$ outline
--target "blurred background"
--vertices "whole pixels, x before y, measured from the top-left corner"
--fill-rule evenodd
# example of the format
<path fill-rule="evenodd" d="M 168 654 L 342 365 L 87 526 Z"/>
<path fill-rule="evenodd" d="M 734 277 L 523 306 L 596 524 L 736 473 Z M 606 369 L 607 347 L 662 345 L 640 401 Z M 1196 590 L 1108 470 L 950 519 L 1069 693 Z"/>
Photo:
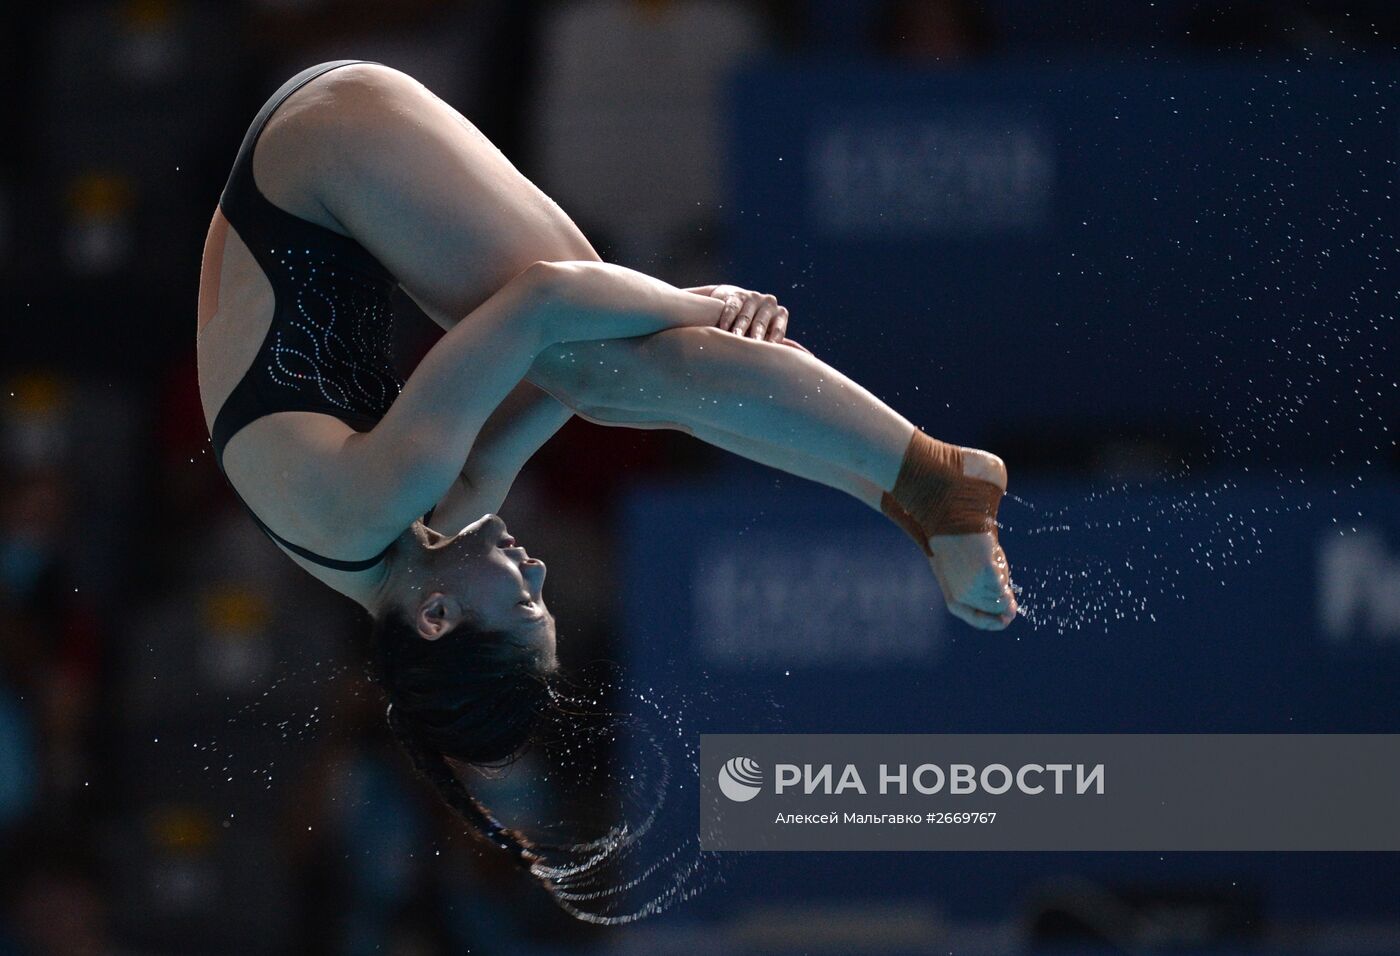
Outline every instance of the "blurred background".
<path fill-rule="evenodd" d="M 923 559 L 884 518 L 835 493 L 731 457 L 681 434 L 570 424 L 527 466 L 503 512 L 518 537 L 546 560 L 564 667 L 615 660 L 639 686 L 705 687 L 684 717 L 691 732 L 1400 732 L 1400 496 L 1397 492 L 1396 174 L 1400 145 L 1400 14 L 1393 2 L 1026 0 L 516 0 L 58 0 L 0 11 L 0 69 L 7 105 L 0 158 L 0 955 L 141 954 L 1329 952 L 1400 953 L 1400 863 L 1395 854 L 764 854 L 741 858 L 726 882 L 655 919 L 607 930 L 576 922 L 465 835 L 393 748 L 356 652 L 364 617 L 289 563 L 240 511 L 211 459 L 196 387 L 194 317 L 203 235 L 247 122 L 280 82 L 307 65 L 344 56 L 377 60 L 409 72 L 464 113 L 573 216 L 606 258 L 687 286 L 724 281 L 773 292 L 792 310 L 791 334 L 935 436 L 1000 452 L 1013 475 L 1002 531 L 1028 614 L 1004 635 L 975 634 L 945 617 Z M 480 793 L 539 805 L 594 797 L 506 777 Z M 435 332 L 401 301 L 400 358 L 409 368 Z"/>

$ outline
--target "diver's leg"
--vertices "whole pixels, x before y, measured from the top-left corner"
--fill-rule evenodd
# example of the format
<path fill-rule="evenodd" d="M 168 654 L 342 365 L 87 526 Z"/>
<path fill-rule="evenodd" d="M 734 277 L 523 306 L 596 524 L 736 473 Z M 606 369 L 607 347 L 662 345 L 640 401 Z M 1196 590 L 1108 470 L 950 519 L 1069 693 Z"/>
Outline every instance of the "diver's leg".
<path fill-rule="evenodd" d="M 578 411 L 589 407 L 636 413 L 639 420 L 660 420 L 728 433 L 827 463 L 884 489 L 893 487 L 915 426 L 854 381 L 809 353 L 779 344 L 742 337 L 717 328 L 696 327 L 670 330 L 636 339 L 557 344 L 542 352 L 531 367 L 529 379 Z"/>
<path fill-rule="evenodd" d="M 924 549 L 954 614 L 980 628 L 999 629 L 1013 620 L 1016 606 L 1006 561 L 995 534 L 995 508 L 1006 485 L 1005 466 L 992 454 L 942 443 L 930 438 L 864 388 L 814 356 L 779 344 L 744 338 L 716 328 L 688 327 L 631 339 L 559 344 L 541 353 L 530 370 L 530 380 L 585 416 L 589 408 L 633 412 L 640 420 L 664 421 L 703 434 L 739 436 L 751 458 L 765 446 L 792 454 L 786 465 L 769 451 L 768 462 L 783 469 L 809 458 L 828 466 L 813 477 L 828 484 L 843 471 L 881 489 L 880 508 Z"/>
<path fill-rule="evenodd" d="M 702 425 L 687 425 L 657 417 L 650 413 L 595 407 L 573 409 L 576 415 L 595 423 L 606 426 L 642 429 L 667 429 L 681 431 L 718 448 L 770 467 L 847 493 L 876 511 L 880 511 L 883 489 L 856 474 L 822 459 L 796 452 L 778 445 L 749 438 Z"/>

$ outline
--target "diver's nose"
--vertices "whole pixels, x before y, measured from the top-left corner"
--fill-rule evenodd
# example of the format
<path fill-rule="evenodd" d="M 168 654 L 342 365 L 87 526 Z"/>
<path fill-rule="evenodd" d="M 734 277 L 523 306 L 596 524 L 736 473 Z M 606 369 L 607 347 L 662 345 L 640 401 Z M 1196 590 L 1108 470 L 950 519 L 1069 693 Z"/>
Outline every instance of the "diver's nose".
<path fill-rule="evenodd" d="M 537 558 L 531 557 L 523 549 L 515 548 L 506 552 L 519 559 L 518 563 L 522 571 L 528 574 L 543 574 L 546 567 L 544 562 Z"/>

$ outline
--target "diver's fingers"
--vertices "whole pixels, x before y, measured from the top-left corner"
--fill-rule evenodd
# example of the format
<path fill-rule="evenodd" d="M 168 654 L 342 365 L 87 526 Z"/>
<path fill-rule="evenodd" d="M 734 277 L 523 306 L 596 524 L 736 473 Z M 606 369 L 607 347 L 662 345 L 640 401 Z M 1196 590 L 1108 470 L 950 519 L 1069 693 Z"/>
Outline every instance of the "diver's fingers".
<path fill-rule="evenodd" d="M 725 303 L 717 323 L 718 327 L 727 331 L 731 330 L 734 322 L 744 303 L 743 298 L 736 292 L 728 292 L 726 287 L 721 287 L 721 291 L 716 293 L 714 297 L 722 298 Z"/>
<path fill-rule="evenodd" d="M 789 318 L 789 313 L 785 306 L 778 305 L 775 315 L 766 335 L 767 341 L 779 342 L 783 340 L 785 336 Z"/>
<path fill-rule="evenodd" d="M 747 333 L 749 337 L 760 339 L 766 338 L 770 328 L 776 319 L 781 308 L 773 296 L 769 295 L 762 298 Z"/>

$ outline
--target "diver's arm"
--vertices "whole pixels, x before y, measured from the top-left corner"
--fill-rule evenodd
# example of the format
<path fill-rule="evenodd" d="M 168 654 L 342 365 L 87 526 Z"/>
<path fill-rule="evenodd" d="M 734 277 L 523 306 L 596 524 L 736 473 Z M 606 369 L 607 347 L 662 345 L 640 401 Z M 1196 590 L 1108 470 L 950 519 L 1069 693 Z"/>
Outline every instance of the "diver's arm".
<path fill-rule="evenodd" d="M 667 329 L 715 325 L 724 306 L 716 299 L 690 294 L 662 281 L 619 266 L 589 261 L 535 262 L 454 324 L 425 356 L 377 427 L 348 437 L 332 463 L 347 480 L 337 486 L 336 510 L 359 530 L 361 549 L 390 542 L 448 492 L 491 413 L 527 375 L 538 353 L 552 344 L 642 336 Z M 287 135 L 296 135 L 302 164 L 316 171 L 311 191 L 329 215 L 389 270 L 415 301 L 432 311 L 446 311 L 458 296 L 457 263 L 443 237 L 470 236 L 474 214 L 467 199 L 483 186 L 475 168 L 481 150 L 453 119 L 454 113 L 407 78 L 385 68 L 356 66 L 334 71 L 339 80 L 323 87 L 334 108 L 310 113 L 304 122 L 287 121 Z"/>
<path fill-rule="evenodd" d="M 437 530 L 452 533 L 486 513 L 498 513 L 523 465 L 574 415 L 573 411 L 542 389 L 527 381 L 521 381 L 492 413 L 483 426 L 456 481 L 434 509 L 431 524 Z"/>
<path fill-rule="evenodd" d="M 341 506 L 363 526 L 366 539 L 391 541 L 445 495 L 461 471 L 487 419 L 527 375 L 536 357 L 551 345 L 563 342 L 636 337 L 653 331 L 690 326 L 712 326 L 723 305 L 717 300 L 693 295 L 632 270 L 595 262 L 536 262 L 449 330 L 426 354 L 382 420 L 372 431 L 347 437 L 337 465 L 354 478 Z"/>
<path fill-rule="evenodd" d="M 437 530 L 452 533 L 484 514 L 499 512 L 519 472 L 533 455 L 576 414 L 598 424 L 629 424 L 642 429 L 661 427 L 684 430 L 673 423 L 654 424 L 643 414 L 614 413 L 608 421 L 571 407 L 565 398 L 557 397 L 529 379 L 519 383 L 489 417 L 472 447 L 459 477 L 434 509 L 433 524 Z M 729 300 L 732 295 L 715 295 L 716 290 L 731 291 L 742 296 L 758 296 L 732 286 L 705 286 L 682 290 L 688 293 Z M 812 353 L 794 339 L 786 338 L 779 332 L 779 343 Z M 607 411 L 599 411 L 598 416 L 607 416 Z"/>
<path fill-rule="evenodd" d="M 483 515 L 498 512 L 506 497 L 505 493 L 498 490 L 487 491 L 476 488 L 463 474 L 459 474 L 442 498 L 434 507 L 424 524 L 445 535 L 451 535 Z"/>

